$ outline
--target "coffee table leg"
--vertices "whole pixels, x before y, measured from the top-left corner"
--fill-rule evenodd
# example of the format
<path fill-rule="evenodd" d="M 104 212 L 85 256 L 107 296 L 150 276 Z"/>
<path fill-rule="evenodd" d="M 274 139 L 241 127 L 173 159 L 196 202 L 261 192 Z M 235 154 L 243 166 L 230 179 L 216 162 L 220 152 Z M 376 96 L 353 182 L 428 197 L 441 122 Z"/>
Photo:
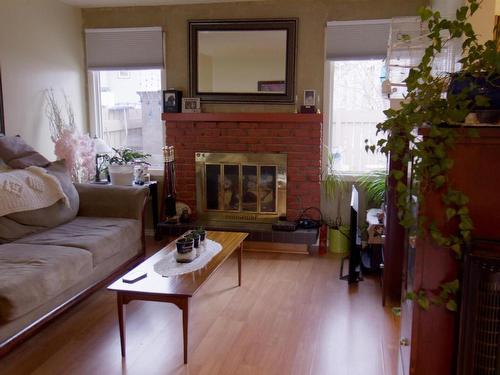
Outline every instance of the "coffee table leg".
<path fill-rule="evenodd" d="M 183 301 L 182 305 L 183 321 L 183 337 L 184 359 L 184 364 L 187 364 L 188 354 L 188 329 L 189 307 L 189 298 L 186 297 Z"/>
<path fill-rule="evenodd" d="M 238 286 L 241 286 L 241 280 L 242 262 L 243 244 L 244 243 L 241 243 L 238 252 Z"/>
<path fill-rule="evenodd" d="M 126 357 L 126 353 L 125 322 L 125 315 L 123 303 L 123 298 L 121 294 L 117 292 L 117 303 L 118 313 L 119 325 L 120 337 L 121 351 L 122 357 Z"/>

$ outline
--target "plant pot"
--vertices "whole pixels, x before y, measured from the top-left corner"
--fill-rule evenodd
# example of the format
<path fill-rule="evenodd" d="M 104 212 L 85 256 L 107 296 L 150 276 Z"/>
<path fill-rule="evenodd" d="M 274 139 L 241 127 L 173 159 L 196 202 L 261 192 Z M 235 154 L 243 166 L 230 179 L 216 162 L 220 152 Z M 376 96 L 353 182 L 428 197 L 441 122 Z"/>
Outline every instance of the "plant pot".
<path fill-rule="evenodd" d="M 187 238 L 193 240 L 193 246 L 194 248 L 198 248 L 199 247 L 199 243 L 200 237 L 196 232 L 191 232 L 186 236 L 183 238 Z"/>
<path fill-rule="evenodd" d="M 177 252 L 181 254 L 186 254 L 192 252 L 193 248 L 194 240 L 192 239 L 188 239 L 184 237 L 176 241 L 176 244 Z"/>
<path fill-rule="evenodd" d="M 204 241 L 206 236 L 206 232 L 203 230 L 196 230 L 195 233 L 199 235 L 200 241 L 201 242 L 203 242 Z"/>
<path fill-rule="evenodd" d="M 349 226 L 345 225 L 340 226 L 332 228 L 330 227 L 328 232 L 329 246 L 329 251 L 332 253 L 342 254 L 349 251 Z"/>
<path fill-rule="evenodd" d="M 110 175 L 112 185 L 120 185 L 125 186 L 132 185 L 133 181 L 134 169 L 134 165 L 123 165 L 111 164 L 108 168 Z"/>
<path fill-rule="evenodd" d="M 470 109 L 474 111 L 479 110 L 500 110 L 500 76 L 496 75 L 489 77 L 485 74 L 479 74 L 477 75 L 455 73 L 451 75 L 451 80 L 448 89 L 448 95 L 457 95 L 466 90 L 470 90 L 465 98 L 472 101 Z M 477 95 L 481 95 L 487 97 L 489 100 L 489 106 L 477 106 L 474 101 L 474 100 Z"/>

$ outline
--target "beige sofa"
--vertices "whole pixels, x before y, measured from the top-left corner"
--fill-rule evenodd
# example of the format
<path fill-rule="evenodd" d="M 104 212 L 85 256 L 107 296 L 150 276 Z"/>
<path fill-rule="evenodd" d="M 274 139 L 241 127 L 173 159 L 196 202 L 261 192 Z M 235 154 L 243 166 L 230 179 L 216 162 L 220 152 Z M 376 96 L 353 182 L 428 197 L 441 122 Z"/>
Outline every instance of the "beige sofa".
<path fill-rule="evenodd" d="M 31 335 L 64 310 L 123 272 L 128 267 L 140 260 L 144 253 L 144 234 L 143 215 L 148 189 L 139 187 L 125 187 L 82 184 L 76 186 L 79 201 L 78 212 L 74 218 L 62 224 L 47 228 L 37 229 L 19 239 L 6 242 L 0 245 L 0 356 Z"/>

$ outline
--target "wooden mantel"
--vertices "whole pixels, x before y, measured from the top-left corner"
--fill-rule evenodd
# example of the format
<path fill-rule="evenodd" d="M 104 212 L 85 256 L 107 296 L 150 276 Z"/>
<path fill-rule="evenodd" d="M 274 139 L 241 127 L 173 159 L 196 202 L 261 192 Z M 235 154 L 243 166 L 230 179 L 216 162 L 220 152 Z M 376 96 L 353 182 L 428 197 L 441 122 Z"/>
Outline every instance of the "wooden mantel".
<path fill-rule="evenodd" d="M 323 114 L 311 113 L 312 114 L 296 113 L 247 113 L 162 113 L 162 121 L 173 122 L 252 122 L 259 123 L 257 122 L 300 123 L 323 123 Z"/>

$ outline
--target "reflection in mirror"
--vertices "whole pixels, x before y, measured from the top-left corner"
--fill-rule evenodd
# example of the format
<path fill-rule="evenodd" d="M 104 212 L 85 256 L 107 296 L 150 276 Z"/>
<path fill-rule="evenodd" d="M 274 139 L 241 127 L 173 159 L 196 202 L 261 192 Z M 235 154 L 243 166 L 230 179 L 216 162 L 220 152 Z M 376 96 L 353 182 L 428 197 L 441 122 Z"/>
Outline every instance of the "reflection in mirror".
<path fill-rule="evenodd" d="M 206 102 L 270 102 L 293 103 L 294 99 L 295 54 L 296 36 L 296 20 L 292 19 L 282 20 L 256 20 L 190 21 L 190 95 Z"/>
<path fill-rule="evenodd" d="M 198 91 L 204 93 L 222 92 L 227 93 L 251 93 L 266 92 L 285 93 L 286 67 L 286 42 L 287 34 L 286 30 L 259 30 L 249 31 L 203 31 L 198 33 Z"/>

